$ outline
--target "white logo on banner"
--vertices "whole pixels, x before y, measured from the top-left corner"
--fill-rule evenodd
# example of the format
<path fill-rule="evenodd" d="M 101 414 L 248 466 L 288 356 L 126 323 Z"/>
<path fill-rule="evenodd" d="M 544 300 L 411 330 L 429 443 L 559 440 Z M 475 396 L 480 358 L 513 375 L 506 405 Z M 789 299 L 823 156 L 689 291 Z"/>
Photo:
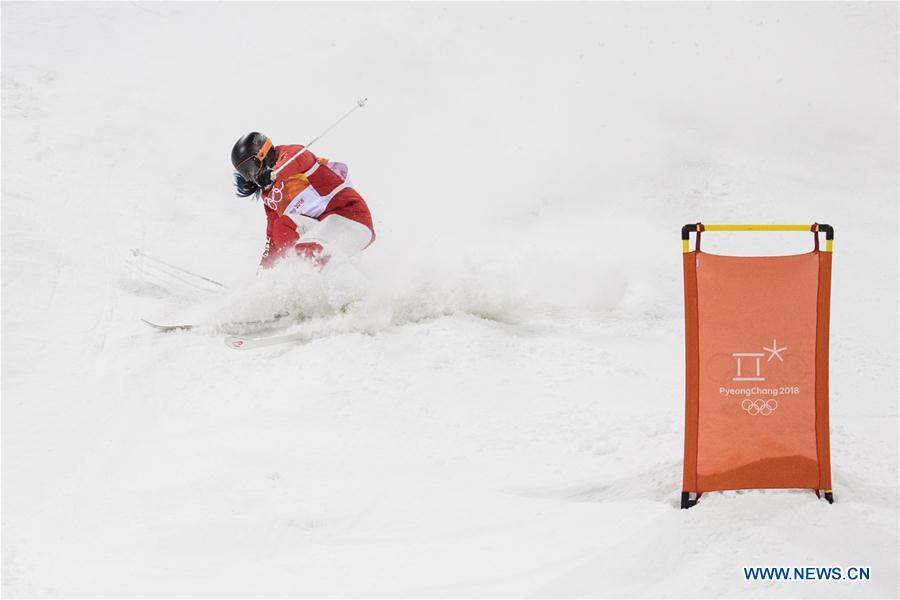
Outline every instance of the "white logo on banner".
<path fill-rule="evenodd" d="M 769 416 L 778 406 L 777 400 L 772 399 L 758 399 L 754 400 L 746 399 L 741 402 L 741 407 L 751 415 L 756 415 Z"/>
<path fill-rule="evenodd" d="M 780 404 L 775 398 L 783 396 L 798 396 L 801 392 L 800 386 L 793 384 L 784 385 L 780 380 L 787 375 L 792 378 L 796 377 L 796 373 L 777 372 L 777 363 L 785 363 L 785 354 L 789 347 L 779 345 L 777 338 L 773 338 L 771 345 L 764 345 L 760 352 L 737 352 L 730 354 L 735 363 L 731 382 L 765 382 L 769 376 L 773 381 L 764 385 L 754 385 L 750 387 L 738 386 L 732 387 L 720 386 L 718 394 L 728 397 L 742 397 L 740 406 L 749 416 L 768 416 L 774 413 Z M 765 372 L 775 366 L 776 372 Z M 723 378 L 728 378 L 728 373 L 722 373 Z"/>
<path fill-rule="evenodd" d="M 766 352 L 769 353 L 766 363 L 771 362 L 773 358 L 777 358 L 781 362 L 785 362 L 781 354 L 786 351 L 787 347 L 778 348 L 777 340 L 773 339 L 772 347 L 762 347 L 765 352 L 737 353 L 732 353 L 732 357 L 736 359 L 736 375 L 731 379 L 734 381 L 765 381 L 765 377 L 762 374 L 762 359 L 766 357 Z M 751 363 L 748 370 L 747 362 Z"/>

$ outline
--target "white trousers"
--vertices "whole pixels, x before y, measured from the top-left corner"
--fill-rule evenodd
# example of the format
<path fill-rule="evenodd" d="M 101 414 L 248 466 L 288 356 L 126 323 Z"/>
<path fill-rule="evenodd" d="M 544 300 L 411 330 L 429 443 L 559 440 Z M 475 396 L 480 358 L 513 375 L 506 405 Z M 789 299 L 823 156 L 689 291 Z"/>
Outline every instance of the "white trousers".
<path fill-rule="evenodd" d="M 291 215 L 291 219 L 295 222 L 300 239 L 298 243 L 309 242 L 316 242 L 322 246 L 327 254 L 333 254 L 338 253 L 348 257 L 357 254 L 367 247 L 373 240 L 373 232 L 365 225 L 358 222 L 336 214 L 331 214 L 320 221 L 312 218 L 298 215 Z"/>

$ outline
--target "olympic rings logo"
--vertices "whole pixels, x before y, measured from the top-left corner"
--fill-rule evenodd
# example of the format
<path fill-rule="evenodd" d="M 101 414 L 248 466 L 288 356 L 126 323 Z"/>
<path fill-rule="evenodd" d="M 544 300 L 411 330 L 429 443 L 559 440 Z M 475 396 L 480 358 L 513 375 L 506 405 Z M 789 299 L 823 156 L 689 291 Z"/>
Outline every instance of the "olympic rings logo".
<path fill-rule="evenodd" d="M 778 405 L 777 401 L 774 399 L 765 400 L 761 399 L 752 400 L 746 399 L 742 401 L 741 406 L 748 414 L 755 416 L 757 415 L 768 416 L 777 409 Z"/>
<path fill-rule="evenodd" d="M 283 191 L 285 182 L 281 181 L 279 186 L 273 185 L 269 193 L 264 193 L 263 196 L 264 203 L 272 210 L 277 210 L 278 206 L 283 201 Z"/>

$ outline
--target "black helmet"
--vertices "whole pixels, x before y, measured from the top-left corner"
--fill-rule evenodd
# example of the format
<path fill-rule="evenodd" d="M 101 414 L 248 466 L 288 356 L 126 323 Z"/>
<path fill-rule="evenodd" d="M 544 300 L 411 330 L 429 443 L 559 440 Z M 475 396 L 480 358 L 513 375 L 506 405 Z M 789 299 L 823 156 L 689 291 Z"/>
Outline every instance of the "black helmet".
<path fill-rule="evenodd" d="M 241 137 L 233 147 L 231 155 L 232 164 L 241 177 L 248 182 L 253 182 L 262 187 L 266 187 L 270 182 L 270 171 L 276 161 L 276 151 L 270 139 L 259 132 L 251 132 Z"/>

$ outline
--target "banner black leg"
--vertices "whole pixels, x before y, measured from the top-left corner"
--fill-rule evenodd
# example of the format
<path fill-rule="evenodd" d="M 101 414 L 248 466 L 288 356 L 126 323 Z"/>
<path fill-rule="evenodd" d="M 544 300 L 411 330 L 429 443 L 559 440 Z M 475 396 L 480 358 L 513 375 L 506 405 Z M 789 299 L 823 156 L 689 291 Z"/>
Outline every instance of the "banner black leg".
<path fill-rule="evenodd" d="M 829 504 L 833 504 L 834 502 L 833 492 L 830 490 L 824 492 L 824 497 Z"/>
<path fill-rule="evenodd" d="M 691 499 L 691 492 L 682 492 L 681 497 L 681 509 L 687 509 L 697 504 L 699 498 L 699 494 L 693 499 Z"/>

